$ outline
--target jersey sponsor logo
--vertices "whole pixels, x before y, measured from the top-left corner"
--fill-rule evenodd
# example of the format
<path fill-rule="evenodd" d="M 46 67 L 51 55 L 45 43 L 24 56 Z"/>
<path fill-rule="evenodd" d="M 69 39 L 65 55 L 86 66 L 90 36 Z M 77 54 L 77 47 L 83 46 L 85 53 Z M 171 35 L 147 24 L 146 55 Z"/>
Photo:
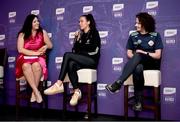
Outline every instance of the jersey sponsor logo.
<path fill-rule="evenodd" d="M 83 13 L 88 13 L 93 11 L 93 6 L 84 6 L 83 9 Z"/>
<path fill-rule="evenodd" d="M 158 7 L 158 1 L 149 1 L 151 2 L 147 2 L 146 5 L 146 9 L 152 9 Z"/>
<path fill-rule="evenodd" d="M 12 18 L 16 16 L 16 12 L 9 12 L 8 16 L 9 14 L 9 18 Z"/>
<path fill-rule="evenodd" d="M 56 8 L 56 15 L 59 15 L 65 13 L 65 8 Z"/>
<path fill-rule="evenodd" d="M 153 46 L 154 44 L 154 43 L 151 39 L 148 43 L 149 46 Z"/>
<path fill-rule="evenodd" d="M 5 38 L 5 34 L 1 34 L 3 35 L 0 35 L 0 41 L 4 40 Z"/>
<path fill-rule="evenodd" d="M 32 9 L 31 14 L 38 15 L 39 15 L 40 11 L 38 10 L 33 10 Z"/>
<path fill-rule="evenodd" d="M 119 11 L 123 9 L 124 9 L 124 4 L 113 4 L 113 11 Z"/>

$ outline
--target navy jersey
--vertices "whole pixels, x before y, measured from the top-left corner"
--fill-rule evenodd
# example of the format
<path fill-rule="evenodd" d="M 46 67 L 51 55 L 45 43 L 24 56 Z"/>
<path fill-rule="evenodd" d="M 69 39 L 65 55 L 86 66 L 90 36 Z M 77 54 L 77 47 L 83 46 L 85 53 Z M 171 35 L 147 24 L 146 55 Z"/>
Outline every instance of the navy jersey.
<path fill-rule="evenodd" d="M 138 49 L 140 49 L 147 52 L 153 52 L 151 53 L 155 52 L 155 50 L 159 49 L 163 49 L 163 45 L 160 34 L 156 32 L 146 33 L 148 34 L 143 34 L 143 35 L 138 32 L 134 32 L 130 34 L 126 47 L 126 48 L 134 51 Z"/>

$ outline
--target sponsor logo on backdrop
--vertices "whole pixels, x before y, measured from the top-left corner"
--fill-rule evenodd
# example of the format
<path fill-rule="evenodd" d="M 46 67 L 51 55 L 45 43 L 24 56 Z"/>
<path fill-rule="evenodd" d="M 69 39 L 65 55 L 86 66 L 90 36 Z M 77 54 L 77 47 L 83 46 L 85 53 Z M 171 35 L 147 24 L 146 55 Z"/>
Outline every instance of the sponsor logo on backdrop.
<path fill-rule="evenodd" d="M 85 14 L 90 13 L 93 11 L 93 6 L 84 6 L 83 9 L 83 13 L 87 13 Z"/>
<path fill-rule="evenodd" d="M 16 58 L 14 57 L 8 57 L 8 63 L 12 63 L 15 62 Z"/>
<path fill-rule="evenodd" d="M 99 34 L 101 39 L 101 43 L 102 45 L 106 45 L 107 43 L 108 32 L 109 33 L 108 31 L 99 31 Z"/>
<path fill-rule="evenodd" d="M 12 57 L 8 57 L 8 60 L 9 68 L 14 68 L 15 67 L 15 63 L 16 57 L 10 56 Z"/>
<path fill-rule="evenodd" d="M 24 91 L 27 87 L 26 88 L 27 82 L 24 80 L 20 80 L 20 91 Z"/>
<path fill-rule="evenodd" d="M 64 20 L 64 18 L 65 8 L 56 8 L 56 17 L 58 21 L 60 20 Z"/>
<path fill-rule="evenodd" d="M 118 72 L 120 72 L 122 69 L 123 58 L 115 57 L 113 58 L 112 59 L 112 65 L 113 71 Z"/>
<path fill-rule="evenodd" d="M 52 85 L 52 81 L 47 81 L 47 85 L 48 87 Z"/>
<path fill-rule="evenodd" d="M 0 35 L 0 46 L 4 46 L 5 36 L 5 34 L 1 34 L 3 35 Z"/>
<path fill-rule="evenodd" d="M 163 99 L 164 103 L 170 104 L 174 104 L 176 101 L 176 88 L 174 87 L 164 87 L 163 92 Z"/>
<path fill-rule="evenodd" d="M 106 93 L 105 86 L 108 85 L 103 83 L 99 83 L 97 84 L 98 96 L 101 97 L 106 97 Z"/>
<path fill-rule="evenodd" d="M 40 11 L 38 10 L 33 10 L 32 9 L 31 14 L 38 15 L 40 14 Z"/>
<path fill-rule="evenodd" d="M 52 38 L 52 33 L 48 33 L 49 38 Z"/>
<path fill-rule="evenodd" d="M 158 1 L 148 1 L 150 2 L 146 2 L 146 10 L 150 15 L 155 16 L 157 15 L 158 9 L 158 3 L 159 5 Z"/>
<path fill-rule="evenodd" d="M 55 60 L 56 65 L 56 69 L 60 69 L 61 68 L 62 60 L 63 62 L 63 57 L 56 57 Z"/>
<path fill-rule="evenodd" d="M 128 87 L 128 91 L 129 97 L 135 96 L 134 95 L 134 87 L 135 86 L 131 85 Z"/>
<path fill-rule="evenodd" d="M 9 18 L 9 23 L 15 23 L 16 21 L 16 12 L 9 12 L 8 16 Z"/>
<path fill-rule="evenodd" d="M 122 17 L 124 13 L 124 4 L 113 4 L 113 8 L 112 9 L 113 15 L 115 18 Z"/>
<path fill-rule="evenodd" d="M 97 90 L 105 90 L 105 86 L 108 84 L 98 83 L 97 86 Z"/>
<path fill-rule="evenodd" d="M 70 44 L 72 45 L 74 43 L 75 33 L 76 32 L 69 32 L 69 36 Z"/>
<path fill-rule="evenodd" d="M 164 32 L 164 36 L 166 45 L 175 45 L 176 44 L 177 36 L 177 29 L 166 29 Z"/>

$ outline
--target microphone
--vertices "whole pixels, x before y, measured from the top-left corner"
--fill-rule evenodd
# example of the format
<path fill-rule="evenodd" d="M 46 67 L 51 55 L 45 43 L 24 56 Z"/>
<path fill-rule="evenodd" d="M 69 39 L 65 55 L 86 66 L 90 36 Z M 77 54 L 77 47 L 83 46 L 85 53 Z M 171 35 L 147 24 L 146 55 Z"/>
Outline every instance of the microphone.
<path fill-rule="evenodd" d="M 82 35 L 82 31 L 79 29 L 75 32 L 75 36 L 74 41 L 79 41 Z"/>

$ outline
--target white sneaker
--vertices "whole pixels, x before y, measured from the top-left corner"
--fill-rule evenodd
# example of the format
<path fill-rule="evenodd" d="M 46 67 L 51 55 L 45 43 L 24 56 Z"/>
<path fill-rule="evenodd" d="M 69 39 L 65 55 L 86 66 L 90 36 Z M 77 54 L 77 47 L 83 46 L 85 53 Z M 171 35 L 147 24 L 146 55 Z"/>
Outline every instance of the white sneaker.
<path fill-rule="evenodd" d="M 44 91 L 44 94 L 49 95 L 54 95 L 55 94 L 64 92 L 64 88 L 63 83 L 60 85 L 57 84 L 59 83 L 56 83 Z"/>
<path fill-rule="evenodd" d="M 78 104 L 78 100 L 80 100 L 82 96 L 82 95 L 80 90 L 76 91 L 75 91 L 70 101 L 70 105 L 72 106 L 76 106 Z"/>

